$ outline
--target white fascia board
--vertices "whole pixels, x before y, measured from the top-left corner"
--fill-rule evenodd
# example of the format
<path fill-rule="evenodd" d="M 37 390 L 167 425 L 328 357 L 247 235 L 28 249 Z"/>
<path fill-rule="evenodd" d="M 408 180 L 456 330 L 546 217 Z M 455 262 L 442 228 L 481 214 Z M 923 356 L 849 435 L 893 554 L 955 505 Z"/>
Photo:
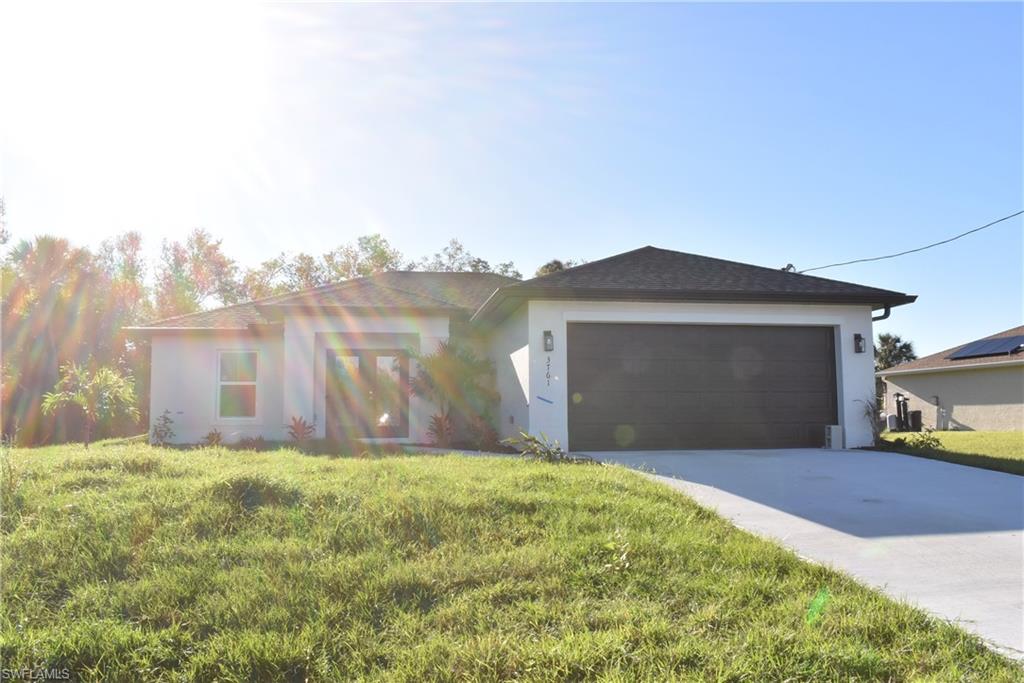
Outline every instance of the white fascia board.
<path fill-rule="evenodd" d="M 949 366 L 928 368 L 918 368 L 902 370 L 885 370 L 876 372 L 875 375 L 883 379 L 890 376 L 957 371 L 1024 365 L 1024 359 L 1011 360 L 989 363 L 978 363 L 966 365 Z"/>

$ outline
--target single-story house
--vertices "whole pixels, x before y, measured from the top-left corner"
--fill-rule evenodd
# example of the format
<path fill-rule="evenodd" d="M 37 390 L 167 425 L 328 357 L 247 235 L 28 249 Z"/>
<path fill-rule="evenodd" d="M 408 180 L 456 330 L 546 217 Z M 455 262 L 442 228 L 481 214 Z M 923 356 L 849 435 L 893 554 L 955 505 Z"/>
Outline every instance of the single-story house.
<path fill-rule="evenodd" d="M 896 413 L 895 396 L 900 393 L 909 400 L 908 410 L 921 410 L 923 426 L 940 430 L 1013 431 L 1024 430 L 1024 325 L 877 372 L 885 385 L 885 407 L 887 412 Z"/>
<path fill-rule="evenodd" d="M 872 313 L 916 300 L 903 293 L 647 246 L 525 282 L 485 273 L 391 272 L 164 320 L 131 330 L 151 339 L 150 420 L 170 410 L 177 442 L 196 442 L 215 427 L 229 440 L 260 435 L 269 440 L 287 439 L 286 425 L 296 416 L 314 424 L 317 438 L 351 433 L 354 424 L 369 425 L 357 437 L 425 444 L 433 406 L 401 389 L 416 370 L 415 354 L 431 352 L 443 339 L 468 344 L 493 361 L 500 401 L 493 419 L 501 436 L 516 436 L 520 430 L 547 437 L 572 450 L 794 447 L 821 447 L 827 426 L 841 427 L 831 431 L 833 445 L 869 446 L 873 434 L 862 403 L 873 397 Z"/>

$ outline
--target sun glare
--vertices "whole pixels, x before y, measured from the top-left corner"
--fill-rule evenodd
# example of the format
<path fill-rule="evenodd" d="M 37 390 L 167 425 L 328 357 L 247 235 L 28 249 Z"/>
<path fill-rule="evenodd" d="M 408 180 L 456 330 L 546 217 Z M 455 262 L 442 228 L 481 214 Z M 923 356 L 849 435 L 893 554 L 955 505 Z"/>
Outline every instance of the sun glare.
<path fill-rule="evenodd" d="M 81 193 L 100 194 L 107 206 L 144 206 L 165 195 L 168 186 L 217 188 L 227 182 L 249 184 L 260 175 L 250 147 L 266 128 L 273 97 L 267 76 L 270 60 L 267 16 L 258 6 L 178 3 L 168 5 L 19 3 L 6 5 L 0 25 L 0 62 L 6 94 L 1 116 L 5 150 L 23 161 L 61 159 L 63 168 L 58 181 L 82 186 Z"/>

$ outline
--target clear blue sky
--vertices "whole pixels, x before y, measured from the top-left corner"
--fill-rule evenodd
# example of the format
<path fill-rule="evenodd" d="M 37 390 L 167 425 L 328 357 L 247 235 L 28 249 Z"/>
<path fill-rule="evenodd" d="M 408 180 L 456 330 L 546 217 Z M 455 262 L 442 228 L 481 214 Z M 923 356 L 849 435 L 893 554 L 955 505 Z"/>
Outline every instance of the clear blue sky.
<path fill-rule="evenodd" d="M 647 244 L 776 267 L 791 263 L 801 268 L 914 247 L 982 224 L 1023 207 L 1022 4 L 545 5 L 287 6 L 146 9 L 135 6 L 35 8 L 0 9 L 0 74 L 6 90 L 0 112 L 0 185 L 15 238 L 51 231 L 90 245 L 126 229 L 142 230 L 152 248 L 199 225 L 222 237 L 228 252 L 247 265 L 285 251 L 321 252 L 364 233 L 381 232 L 411 258 L 434 252 L 453 236 L 492 262 L 513 259 L 525 274 L 552 257 L 594 259 Z M 1024 250 L 1020 218 L 947 246 L 888 262 L 822 271 L 821 275 L 916 293 L 921 298 L 875 329 L 900 333 L 927 353 L 1022 323 Z"/>

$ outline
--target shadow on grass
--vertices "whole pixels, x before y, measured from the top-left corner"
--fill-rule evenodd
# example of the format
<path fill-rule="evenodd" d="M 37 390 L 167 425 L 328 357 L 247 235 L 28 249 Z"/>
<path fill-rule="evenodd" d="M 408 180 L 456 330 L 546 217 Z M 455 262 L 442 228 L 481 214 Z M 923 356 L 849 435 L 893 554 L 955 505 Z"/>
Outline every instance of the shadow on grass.
<path fill-rule="evenodd" d="M 896 453 L 968 466 L 991 470 L 1020 476 L 1024 476 L 1024 460 L 1020 460 L 940 449 L 916 449 L 906 445 L 898 446 L 884 441 L 873 450 Z"/>

